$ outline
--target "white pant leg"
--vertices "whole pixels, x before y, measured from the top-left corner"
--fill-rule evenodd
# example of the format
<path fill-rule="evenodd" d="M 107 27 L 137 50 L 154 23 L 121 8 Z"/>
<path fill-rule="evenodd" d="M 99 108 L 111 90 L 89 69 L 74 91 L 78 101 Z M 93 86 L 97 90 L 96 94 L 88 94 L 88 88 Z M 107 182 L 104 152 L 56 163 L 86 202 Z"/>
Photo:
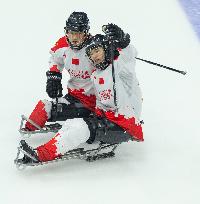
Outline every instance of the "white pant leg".
<path fill-rule="evenodd" d="M 81 143 L 85 143 L 89 138 L 90 136 L 90 132 L 88 126 L 85 121 L 81 118 L 77 118 L 73 119 L 69 119 L 66 121 L 65 122 L 62 127 L 53 139 L 56 140 L 55 144 L 57 148 L 57 154 L 63 154 L 70 150 L 74 149 L 80 145 Z"/>

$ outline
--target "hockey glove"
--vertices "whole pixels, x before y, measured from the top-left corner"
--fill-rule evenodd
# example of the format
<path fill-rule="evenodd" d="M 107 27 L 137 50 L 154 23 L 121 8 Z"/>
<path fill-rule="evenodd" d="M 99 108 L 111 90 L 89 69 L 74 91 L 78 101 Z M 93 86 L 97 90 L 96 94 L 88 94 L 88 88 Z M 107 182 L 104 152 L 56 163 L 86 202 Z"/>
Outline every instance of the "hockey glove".
<path fill-rule="evenodd" d="M 104 25 L 102 28 L 103 32 L 105 33 L 109 40 L 113 40 L 118 48 L 122 48 L 122 49 L 128 46 L 130 42 L 130 36 L 129 34 L 125 34 L 121 28 L 114 24 L 107 24 L 109 25 Z"/>
<path fill-rule="evenodd" d="M 63 90 L 61 82 L 62 76 L 62 74 L 58 72 L 51 71 L 47 71 L 46 74 L 47 78 L 46 91 L 49 97 L 53 99 L 54 98 L 58 97 L 62 97 L 63 96 L 62 91 Z"/>

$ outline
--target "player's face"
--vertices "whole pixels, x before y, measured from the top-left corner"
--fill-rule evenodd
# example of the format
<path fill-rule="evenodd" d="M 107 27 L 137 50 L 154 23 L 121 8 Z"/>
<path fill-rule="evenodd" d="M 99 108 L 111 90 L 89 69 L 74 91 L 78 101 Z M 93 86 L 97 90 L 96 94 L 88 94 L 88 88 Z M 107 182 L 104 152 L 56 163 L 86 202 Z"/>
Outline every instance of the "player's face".
<path fill-rule="evenodd" d="M 68 39 L 72 45 L 77 46 L 81 45 L 85 40 L 86 36 L 87 35 L 83 32 L 68 31 L 67 34 Z"/>
<path fill-rule="evenodd" d="M 102 47 L 99 47 L 92 49 L 90 53 L 90 59 L 93 61 L 94 65 L 98 64 L 104 61 L 105 59 L 105 53 L 103 48 Z"/>

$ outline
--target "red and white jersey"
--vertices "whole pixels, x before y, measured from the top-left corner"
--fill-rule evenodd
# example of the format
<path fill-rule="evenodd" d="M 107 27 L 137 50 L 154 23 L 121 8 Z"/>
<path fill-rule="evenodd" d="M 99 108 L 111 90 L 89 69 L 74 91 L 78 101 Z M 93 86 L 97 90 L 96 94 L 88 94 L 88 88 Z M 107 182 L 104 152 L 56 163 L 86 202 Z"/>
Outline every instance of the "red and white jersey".
<path fill-rule="evenodd" d="M 143 141 L 143 137 L 142 128 L 140 122 L 140 118 L 142 103 L 142 96 L 138 81 L 136 77 L 135 68 L 135 58 L 137 55 L 137 50 L 132 46 L 130 45 L 124 49 L 120 50 L 120 54 L 118 58 L 114 60 L 115 81 L 116 93 L 116 99 L 117 107 L 115 106 L 114 99 L 113 79 L 112 74 L 112 63 L 104 70 L 100 70 L 96 69 L 92 74 L 91 78 L 94 84 L 95 89 L 96 101 L 96 113 L 99 115 L 104 116 L 111 121 L 119 125 L 120 126 L 137 140 Z"/>
<path fill-rule="evenodd" d="M 80 49 L 82 50 L 77 50 L 71 49 L 67 41 L 66 36 L 64 36 L 58 40 L 53 48 L 51 48 L 50 52 L 51 56 L 49 62 L 50 67 L 50 71 L 62 72 L 64 68 L 65 69 L 67 70 L 70 76 L 67 87 L 68 89 L 68 93 L 78 99 L 87 107 L 91 109 L 95 108 L 95 103 L 96 99 L 94 95 L 94 91 L 92 82 L 91 81 L 90 77 L 94 69 L 85 54 L 85 48 Z"/>

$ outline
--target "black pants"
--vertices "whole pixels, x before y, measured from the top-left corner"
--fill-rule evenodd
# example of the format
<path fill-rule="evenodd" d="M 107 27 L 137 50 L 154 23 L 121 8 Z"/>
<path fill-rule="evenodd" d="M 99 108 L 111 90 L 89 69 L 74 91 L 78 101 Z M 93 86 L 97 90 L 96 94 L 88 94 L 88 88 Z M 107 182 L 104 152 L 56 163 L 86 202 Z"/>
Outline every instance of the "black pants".
<path fill-rule="evenodd" d="M 62 121 L 68 120 L 66 119 L 81 118 L 88 118 L 91 113 L 91 111 L 84 107 L 84 106 L 79 100 L 68 94 L 67 93 L 64 97 L 69 103 L 68 105 L 64 103 L 57 103 L 57 104 L 52 102 L 51 118 L 47 121 L 49 122 Z"/>
<path fill-rule="evenodd" d="M 89 117 L 84 119 L 88 126 L 90 131 L 90 137 L 87 143 L 92 143 L 96 141 L 100 141 L 105 143 L 112 144 L 125 142 L 131 140 L 132 138 L 129 134 L 124 131 L 121 127 L 114 123 L 110 121 L 105 118 L 100 118 L 95 116 L 91 116 Z"/>

